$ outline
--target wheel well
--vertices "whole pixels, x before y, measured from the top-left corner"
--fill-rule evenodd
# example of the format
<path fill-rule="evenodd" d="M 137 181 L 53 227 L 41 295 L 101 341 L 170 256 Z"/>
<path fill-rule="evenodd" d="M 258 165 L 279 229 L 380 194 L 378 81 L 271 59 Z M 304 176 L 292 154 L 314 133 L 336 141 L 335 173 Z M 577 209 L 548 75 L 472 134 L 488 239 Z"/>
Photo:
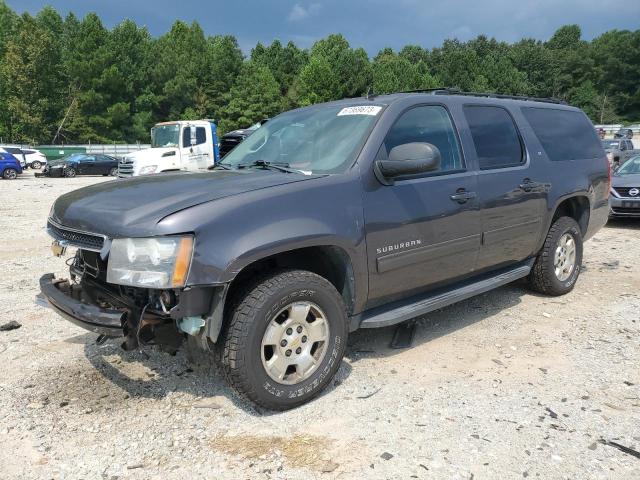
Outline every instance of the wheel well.
<path fill-rule="evenodd" d="M 347 312 L 351 314 L 354 302 L 354 277 L 351 262 L 349 256 L 342 248 L 333 246 L 313 246 L 284 252 L 261 259 L 243 268 L 232 281 L 227 294 L 228 303 L 233 303 L 237 295 L 243 291 L 243 287 L 256 278 L 275 270 L 290 268 L 310 271 L 321 276 L 330 282 L 341 295 L 347 307 Z"/>
<path fill-rule="evenodd" d="M 582 234 L 586 235 L 589 220 L 590 210 L 590 206 L 588 198 L 584 196 L 575 196 L 567 199 L 560 203 L 556 209 L 552 222 L 561 217 L 566 216 L 574 219 L 580 227 Z"/>

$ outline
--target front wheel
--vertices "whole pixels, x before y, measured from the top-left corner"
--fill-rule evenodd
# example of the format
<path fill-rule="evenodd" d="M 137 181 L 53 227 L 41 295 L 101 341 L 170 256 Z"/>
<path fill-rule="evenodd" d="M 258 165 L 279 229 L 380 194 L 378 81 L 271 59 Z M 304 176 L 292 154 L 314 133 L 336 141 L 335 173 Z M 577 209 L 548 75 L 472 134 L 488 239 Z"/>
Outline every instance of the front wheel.
<path fill-rule="evenodd" d="M 72 178 L 76 176 L 76 171 L 75 169 L 71 167 L 67 167 L 64 173 L 65 177 Z"/>
<path fill-rule="evenodd" d="M 260 280 L 243 295 L 233 310 L 222 341 L 222 364 L 226 377 L 237 392 L 260 406 L 275 410 L 286 410 L 305 403 L 320 393 L 332 379 L 339 367 L 344 354 L 348 334 L 346 310 L 342 298 L 330 282 L 312 272 L 297 270 L 288 270 L 275 273 Z"/>
<path fill-rule="evenodd" d="M 34 161 L 30 164 L 30 168 L 35 169 L 40 169 L 42 165 L 40 161 Z"/>
<path fill-rule="evenodd" d="M 567 217 L 560 217 L 551 225 L 543 246 L 536 259 L 529 277 L 530 283 L 533 289 L 541 293 L 556 296 L 565 294 L 571 291 L 574 287 L 579 275 L 583 251 L 582 234 L 579 226 L 573 218 Z"/>
<path fill-rule="evenodd" d="M 4 170 L 3 174 L 3 178 L 8 180 L 12 180 L 17 178 L 17 170 L 12 168 L 8 168 Z"/>

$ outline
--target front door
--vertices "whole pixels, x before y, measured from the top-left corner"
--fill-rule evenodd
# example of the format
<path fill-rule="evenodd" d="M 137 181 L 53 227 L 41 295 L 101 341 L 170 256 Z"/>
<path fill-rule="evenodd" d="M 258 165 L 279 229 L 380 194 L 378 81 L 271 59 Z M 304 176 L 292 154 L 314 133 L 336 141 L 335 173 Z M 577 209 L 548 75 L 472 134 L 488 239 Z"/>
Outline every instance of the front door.
<path fill-rule="evenodd" d="M 480 170 L 478 178 L 479 203 L 482 210 L 482 242 L 477 265 L 478 270 L 487 269 L 523 260 L 533 254 L 541 233 L 543 212 L 546 205 L 547 192 L 550 187 L 545 181 L 544 165 L 534 163 L 529 157 L 521 135 L 510 113 L 504 107 L 484 105 L 466 105 L 463 109 L 465 118 L 468 123 Z"/>
<path fill-rule="evenodd" d="M 477 174 L 468 168 L 464 160 L 457 135 L 448 111 L 442 105 L 419 105 L 402 113 L 389 131 L 378 153 L 378 159 L 385 159 L 392 148 L 406 143 L 425 142 L 437 146 L 441 155 L 441 165 L 438 171 L 396 180 L 392 186 L 381 185 L 365 193 L 364 206 L 369 271 L 370 275 L 369 291 L 370 307 L 407 296 L 437 285 L 447 283 L 473 272 L 480 243 L 480 216 L 477 200 Z"/>
<path fill-rule="evenodd" d="M 78 166 L 78 174 L 87 175 L 92 175 L 97 174 L 96 169 L 96 159 L 94 155 L 84 155 L 79 159 Z"/>
<path fill-rule="evenodd" d="M 213 163 L 211 148 L 207 148 L 207 128 L 200 126 L 185 126 L 183 130 L 183 154 L 186 161 L 184 166 L 189 170 L 204 170 Z M 191 129 L 195 129 L 195 143 L 192 145 L 192 138 Z"/>

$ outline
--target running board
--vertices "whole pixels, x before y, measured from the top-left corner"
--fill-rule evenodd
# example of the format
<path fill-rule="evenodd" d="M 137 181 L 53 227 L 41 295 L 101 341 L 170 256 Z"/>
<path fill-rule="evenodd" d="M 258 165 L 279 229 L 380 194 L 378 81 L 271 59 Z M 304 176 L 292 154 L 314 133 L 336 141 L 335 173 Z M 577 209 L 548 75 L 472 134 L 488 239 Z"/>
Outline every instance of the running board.
<path fill-rule="evenodd" d="M 399 306 L 397 302 L 388 306 L 379 307 L 362 313 L 359 324 L 359 328 L 375 328 L 391 326 L 431 312 L 515 281 L 528 275 L 533 265 L 533 258 L 525 263 L 485 278 L 471 282 L 450 290 L 433 292 L 422 296 L 409 303 L 403 302 Z"/>

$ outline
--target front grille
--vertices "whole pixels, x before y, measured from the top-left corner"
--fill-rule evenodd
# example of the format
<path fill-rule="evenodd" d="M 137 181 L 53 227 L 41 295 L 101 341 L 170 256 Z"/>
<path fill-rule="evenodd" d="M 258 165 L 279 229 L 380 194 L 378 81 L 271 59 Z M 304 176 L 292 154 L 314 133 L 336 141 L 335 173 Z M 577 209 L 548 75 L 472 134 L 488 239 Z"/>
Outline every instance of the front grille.
<path fill-rule="evenodd" d="M 626 208 L 616 207 L 612 207 L 612 210 L 614 214 L 639 214 L 640 216 L 640 207 Z"/>
<path fill-rule="evenodd" d="M 134 168 L 133 160 L 124 159 L 119 162 L 118 167 L 118 177 L 123 178 L 133 176 Z"/>
<path fill-rule="evenodd" d="M 104 244 L 104 237 L 99 235 L 75 231 L 76 230 L 71 230 L 48 221 L 47 224 L 47 229 L 50 235 L 57 240 L 65 243 L 69 245 L 92 251 L 101 251 Z"/>
<path fill-rule="evenodd" d="M 635 188 L 636 189 L 640 189 L 640 186 L 636 187 L 613 187 L 616 192 L 620 197 L 635 198 L 640 198 L 640 194 L 632 197 L 629 193 L 630 190 Z"/>

